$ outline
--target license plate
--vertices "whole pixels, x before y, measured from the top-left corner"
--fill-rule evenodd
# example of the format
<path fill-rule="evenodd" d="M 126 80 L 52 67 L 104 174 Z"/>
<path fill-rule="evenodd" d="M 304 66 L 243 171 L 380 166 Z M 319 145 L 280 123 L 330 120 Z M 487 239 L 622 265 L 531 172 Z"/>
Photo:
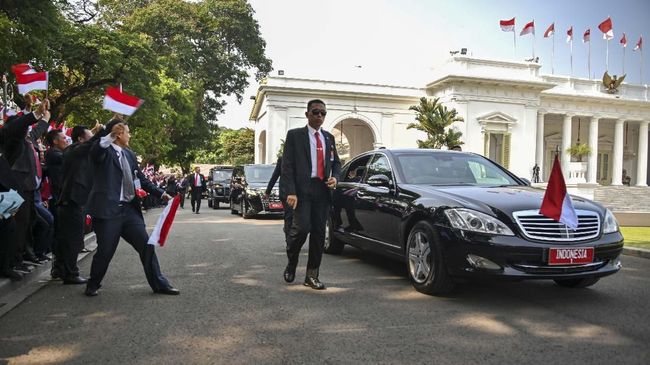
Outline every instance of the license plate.
<path fill-rule="evenodd" d="M 283 207 L 283 203 L 279 202 L 270 202 L 269 205 L 269 209 L 282 209 Z"/>
<path fill-rule="evenodd" d="M 587 248 L 550 248 L 548 261 L 549 265 L 558 265 L 579 264 L 592 263 L 594 258 L 594 249 L 591 247 Z"/>

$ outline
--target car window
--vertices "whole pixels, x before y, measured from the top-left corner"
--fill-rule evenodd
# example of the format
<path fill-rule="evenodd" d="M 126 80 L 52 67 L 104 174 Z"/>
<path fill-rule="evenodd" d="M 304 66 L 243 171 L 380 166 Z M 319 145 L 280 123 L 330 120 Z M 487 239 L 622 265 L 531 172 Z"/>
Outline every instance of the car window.
<path fill-rule="evenodd" d="M 215 181 L 225 181 L 230 180 L 230 179 L 232 175 L 232 170 L 216 170 L 212 172 L 212 180 Z"/>
<path fill-rule="evenodd" d="M 369 156 L 364 156 L 357 159 L 351 162 L 343 172 L 344 179 L 342 180 L 345 182 L 360 182 L 364 176 L 367 165 L 372 155 L 367 155 Z"/>
<path fill-rule="evenodd" d="M 250 183 L 268 183 L 270 180 L 276 165 L 252 165 L 250 166 L 245 166 L 244 170 L 246 177 L 246 181 Z"/>
<path fill-rule="evenodd" d="M 393 176 L 388 158 L 382 154 L 376 154 L 373 159 L 371 163 L 368 167 L 364 181 L 365 183 L 371 177 L 375 175 L 384 175 L 388 177 L 390 181 L 393 181 Z"/>
<path fill-rule="evenodd" d="M 398 154 L 396 158 L 404 178 L 405 183 L 412 184 L 453 185 L 519 185 L 514 179 L 488 159 L 472 154 L 456 154 L 432 152 L 425 153 L 408 153 Z"/>

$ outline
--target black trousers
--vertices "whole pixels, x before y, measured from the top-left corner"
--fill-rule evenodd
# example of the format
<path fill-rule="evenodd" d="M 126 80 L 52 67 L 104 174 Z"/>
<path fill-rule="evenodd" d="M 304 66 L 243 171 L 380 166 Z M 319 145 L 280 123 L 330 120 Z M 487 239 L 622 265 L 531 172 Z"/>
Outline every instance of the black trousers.
<path fill-rule="evenodd" d="M 180 202 L 180 207 L 184 209 L 184 205 L 186 198 L 186 192 L 184 190 L 180 190 L 178 194 L 180 194 L 181 197 Z"/>
<path fill-rule="evenodd" d="M 162 275 L 154 246 L 147 243 L 149 238 L 142 215 L 137 204 L 125 203 L 121 207 L 121 212 L 118 216 L 108 219 L 94 219 L 93 224 L 97 239 L 97 251 L 93 257 L 88 288 L 99 288 L 119 243 L 120 237 L 125 239 L 138 253 L 149 285 L 155 291 L 171 287 L 166 278 Z"/>
<path fill-rule="evenodd" d="M 55 247 L 55 260 L 53 264 L 53 268 L 58 271 L 63 278 L 75 277 L 79 276 L 79 269 L 77 265 L 77 258 L 79 253 L 84 247 L 84 234 L 85 216 L 83 207 L 73 202 L 69 202 L 64 205 L 57 206 L 57 219 L 55 226 L 57 244 Z"/>
<path fill-rule="evenodd" d="M 192 210 L 196 212 L 199 212 L 201 204 L 201 191 L 199 190 L 192 190 L 191 195 L 191 202 Z"/>
<path fill-rule="evenodd" d="M 13 242 L 13 238 L 16 226 L 14 217 L 10 217 L 7 219 L 0 218 L 0 275 L 11 272 L 14 268 L 15 258 L 15 246 Z"/>
<path fill-rule="evenodd" d="M 287 240 L 287 244 L 288 266 L 295 268 L 297 266 L 300 252 L 309 234 L 309 253 L 307 265 L 307 276 L 318 277 L 318 273 L 323 253 L 326 221 L 330 206 L 329 196 L 330 192 L 324 182 L 318 179 L 310 179 L 309 194 L 298 197 L 298 205 L 293 213 L 293 217 Z"/>
<path fill-rule="evenodd" d="M 35 257 L 34 246 L 34 242 L 32 234 L 32 231 L 36 214 L 34 203 L 34 191 L 29 191 L 21 195 L 25 200 L 14 217 L 15 218 L 16 228 L 14 232 L 14 238 L 9 248 L 10 252 L 14 254 L 14 264 L 20 264 L 24 257 Z"/>

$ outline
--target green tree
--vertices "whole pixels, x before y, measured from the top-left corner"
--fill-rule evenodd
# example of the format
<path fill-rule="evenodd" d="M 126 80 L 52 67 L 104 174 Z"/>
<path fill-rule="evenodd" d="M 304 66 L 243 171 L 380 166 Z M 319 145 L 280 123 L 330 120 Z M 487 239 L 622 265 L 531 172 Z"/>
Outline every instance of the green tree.
<path fill-rule="evenodd" d="M 222 147 L 221 152 L 221 162 L 232 165 L 252 163 L 254 162 L 254 149 L 255 145 L 254 141 L 255 133 L 253 129 L 247 128 L 243 128 L 238 130 L 225 130 L 220 133 L 219 137 L 219 141 Z"/>
<path fill-rule="evenodd" d="M 427 136 L 427 140 L 417 140 L 418 148 L 429 148 L 438 149 L 444 146 L 450 148 L 464 143 L 460 140 L 462 133 L 449 128 L 454 122 L 463 121 L 463 118 L 459 116 L 455 109 L 449 109 L 440 103 L 438 98 L 430 100 L 425 97 L 421 97 L 419 105 L 411 106 L 409 109 L 416 112 L 416 118 L 417 123 L 412 123 L 407 126 L 407 129 L 416 129 L 425 132 Z"/>

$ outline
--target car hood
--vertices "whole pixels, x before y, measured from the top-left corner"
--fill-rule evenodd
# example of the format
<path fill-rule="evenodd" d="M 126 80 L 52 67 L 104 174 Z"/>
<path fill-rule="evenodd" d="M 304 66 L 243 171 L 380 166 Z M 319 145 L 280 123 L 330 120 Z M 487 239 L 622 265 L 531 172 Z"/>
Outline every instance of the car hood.
<path fill-rule="evenodd" d="M 431 199 L 438 202 L 438 205 L 444 205 L 468 208 L 489 213 L 495 209 L 512 216 L 512 212 L 526 210 L 539 210 L 546 191 L 526 186 L 490 187 L 464 186 L 455 186 L 451 187 L 439 186 L 409 185 L 410 190 L 420 195 L 420 199 Z M 570 196 L 575 208 L 594 211 L 602 213 L 603 208 L 591 201 L 577 196 Z"/>

